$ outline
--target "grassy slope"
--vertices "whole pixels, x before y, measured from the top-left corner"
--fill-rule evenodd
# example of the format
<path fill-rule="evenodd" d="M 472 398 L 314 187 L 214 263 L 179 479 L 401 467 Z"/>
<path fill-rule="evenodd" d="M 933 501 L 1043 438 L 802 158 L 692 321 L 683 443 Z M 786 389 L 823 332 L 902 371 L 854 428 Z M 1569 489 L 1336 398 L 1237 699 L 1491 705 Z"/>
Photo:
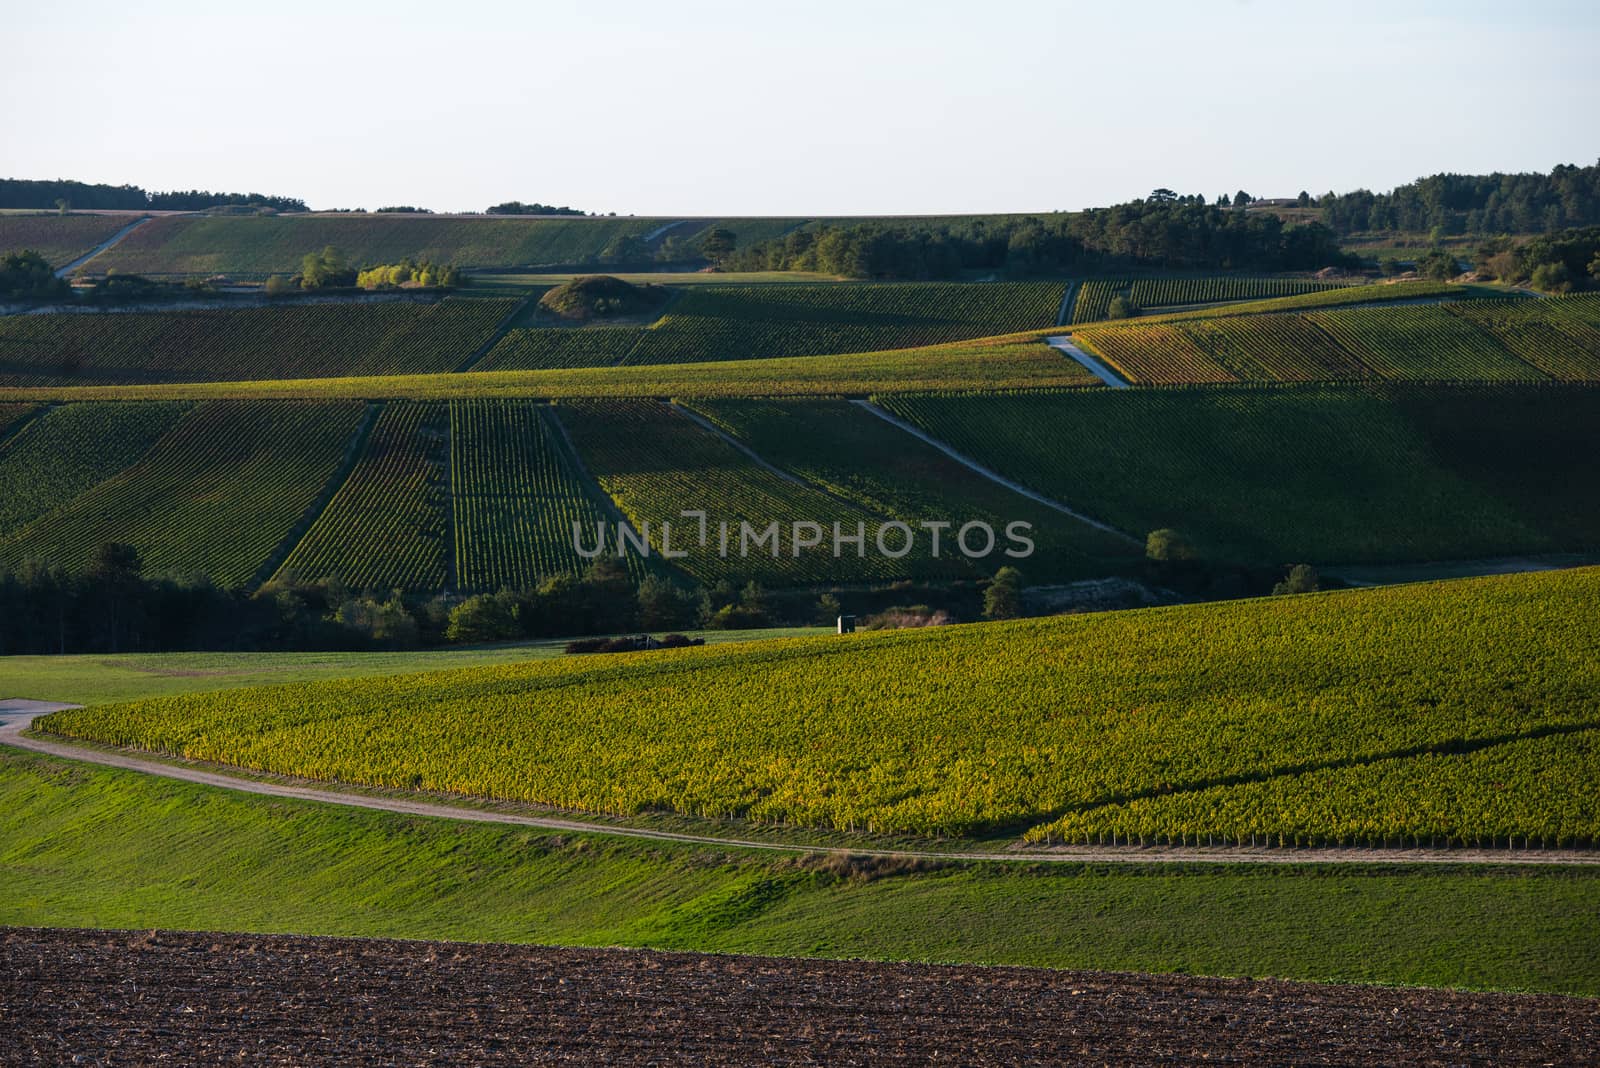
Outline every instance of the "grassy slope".
<path fill-rule="evenodd" d="M 0 751 L 0 884 L 0 924 L 196 929 L 653 947 L 726 952 L 976 962 L 1600 994 L 1600 932 L 1590 920 L 1600 904 L 1600 872 L 1585 870 L 1277 868 L 1123 866 L 1020 871 L 990 866 L 846 881 L 779 859 L 704 849 L 547 834 L 264 799 Z"/>
<path fill-rule="evenodd" d="M 182 653 L 0 657 L 0 699 L 16 697 L 91 705 L 120 702 L 149 697 L 345 678 L 366 678 L 454 668 L 510 664 L 561 657 L 567 638 L 529 643 L 397 652 Z M 751 631 L 686 631 L 712 645 L 822 634 L 826 628 L 776 628 Z"/>
<path fill-rule="evenodd" d="M 1553 841 L 1592 841 L 1600 831 L 1592 688 L 1600 678 L 1600 637 L 1590 623 L 1600 568 L 1308 596 L 707 650 L 630 654 L 600 662 L 574 661 L 179 698 L 57 714 L 38 721 L 43 730 L 264 770 L 336 781 L 514 799 L 620 815 L 656 811 L 916 833 L 1000 833 L 1076 813 L 1088 820 L 1128 800 L 1269 783 L 1302 802 L 1274 810 L 1284 832 L 1370 841 L 1399 834 L 1468 837 L 1530 833 Z M 1368 821 L 1352 832 L 1319 811 L 1317 770 L 1372 767 L 1394 774 L 1421 802 L 1394 812 L 1384 798 L 1357 792 L 1347 807 Z M 1494 789 L 1478 796 L 1434 788 L 1438 768 L 1473 767 L 1526 739 L 1542 739 L 1546 759 L 1506 763 Z"/>

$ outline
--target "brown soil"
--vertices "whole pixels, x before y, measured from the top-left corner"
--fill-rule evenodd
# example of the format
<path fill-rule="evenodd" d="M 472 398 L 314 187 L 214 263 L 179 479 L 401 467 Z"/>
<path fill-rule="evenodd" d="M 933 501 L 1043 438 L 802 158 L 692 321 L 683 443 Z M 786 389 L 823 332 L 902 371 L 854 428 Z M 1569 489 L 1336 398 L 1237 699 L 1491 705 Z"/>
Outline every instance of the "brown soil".
<path fill-rule="evenodd" d="M 1600 1044 L 1600 1002 L 1582 999 L 1039 970 L 816 961 L 625 951 L 265 936 L 0 929 L 0 1062 L 8 1065 L 177 1063 L 322 1064 L 889 1064 L 904 1063 L 1133 1065 L 1151 1063 L 1439 1065 L 1595 1064 Z"/>

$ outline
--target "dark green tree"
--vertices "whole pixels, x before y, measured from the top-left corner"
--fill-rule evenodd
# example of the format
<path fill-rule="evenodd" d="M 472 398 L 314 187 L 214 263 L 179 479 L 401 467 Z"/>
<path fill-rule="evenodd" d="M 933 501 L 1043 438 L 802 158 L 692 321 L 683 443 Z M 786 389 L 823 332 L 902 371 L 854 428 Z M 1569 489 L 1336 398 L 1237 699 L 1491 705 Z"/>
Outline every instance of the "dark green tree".
<path fill-rule="evenodd" d="M 1013 567 L 1002 567 L 996 574 L 984 592 L 984 616 L 990 620 L 1013 619 L 1022 616 L 1022 598 L 1023 578 L 1021 572 Z"/>

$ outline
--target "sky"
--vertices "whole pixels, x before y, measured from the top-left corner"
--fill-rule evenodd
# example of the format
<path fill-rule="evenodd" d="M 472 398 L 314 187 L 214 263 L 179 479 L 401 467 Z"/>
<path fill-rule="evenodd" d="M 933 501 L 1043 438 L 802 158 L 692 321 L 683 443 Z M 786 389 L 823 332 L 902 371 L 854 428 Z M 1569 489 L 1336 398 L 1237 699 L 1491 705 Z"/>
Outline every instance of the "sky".
<path fill-rule="evenodd" d="M 316 209 L 413 204 L 439 211 L 479 210 L 509 198 L 635 215 L 900 214 L 1072 210 L 1133 199 L 1159 186 L 1210 197 L 1242 188 L 1259 197 L 1390 187 L 1428 173 L 1536 170 L 1600 160 L 1600 3 L 1215 0 L 1193 3 L 809 0 L 805 3 L 600 0 L 454 4 L 83 2 L 68 5 L 0 0 L 0 176 L 133 183 L 152 190 L 200 188 L 300 196 Z"/>

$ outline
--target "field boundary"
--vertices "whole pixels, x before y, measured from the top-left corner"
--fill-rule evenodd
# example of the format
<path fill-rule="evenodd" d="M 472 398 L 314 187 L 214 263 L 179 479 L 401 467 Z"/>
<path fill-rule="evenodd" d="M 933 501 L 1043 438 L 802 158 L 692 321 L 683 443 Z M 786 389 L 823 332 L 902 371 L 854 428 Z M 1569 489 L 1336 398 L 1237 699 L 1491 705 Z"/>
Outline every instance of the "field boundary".
<path fill-rule="evenodd" d="M 508 333 L 512 323 L 516 321 L 537 298 L 533 295 L 529 295 L 517 303 L 495 326 L 486 340 L 462 362 L 455 367 L 451 373 L 458 374 L 466 373 L 491 352 L 494 348 Z"/>

